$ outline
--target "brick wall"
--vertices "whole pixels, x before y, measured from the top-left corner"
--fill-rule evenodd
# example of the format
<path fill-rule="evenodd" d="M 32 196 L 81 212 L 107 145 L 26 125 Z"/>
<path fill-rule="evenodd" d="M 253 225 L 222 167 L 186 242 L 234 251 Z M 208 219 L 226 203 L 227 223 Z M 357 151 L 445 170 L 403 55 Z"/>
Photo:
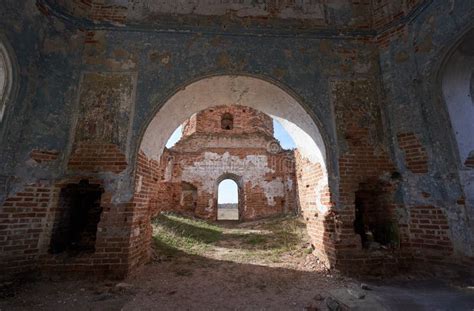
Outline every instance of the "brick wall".
<path fill-rule="evenodd" d="M 450 232 L 447 218 L 443 210 L 434 206 L 428 206 L 416 206 L 410 207 L 410 219 L 409 224 L 410 242 L 410 247 L 414 250 L 413 254 L 417 259 L 432 262 L 441 262 L 447 259 L 453 252 L 450 236 Z"/>
<path fill-rule="evenodd" d="M 465 166 L 469 168 L 474 168 L 474 151 L 471 151 L 468 157 L 464 163 Z"/>
<path fill-rule="evenodd" d="M 129 269 L 133 271 L 140 266 L 148 261 L 150 256 L 152 237 L 152 230 L 151 223 L 152 217 L 162 210 L 161 201 L 158 196 L 159 181 L 161 177 L 160 168 L 160 163 L 154 160 L 147 158 L 144 153 L 140 151 L 137 158 L 135 178 L 135 190 L 128 215 L 128 218 L 130 222 L 131 230 L 128 258 Z"/>
<path fill-rule="evenodd" d="M 193 214 L 198 217 L 216 219 L 217 215 L 217 188 L 220 177 L 227 174 L 238 177 L 237 182 L 241 184 L 242 194 L 239 199 L 242 207 L 241 214 L 242 219 L 247 220 L 260 218 L 295 211 L 295 187 L 292 152 L 282 152 L 278 154 L 269 154 L 266 149 L 252 148 L 223 149 L 211 148 L 204 148 L 200 152 L 165 151 L 160 162 L 160 181 L 158 186 L 160 210 L 171 210 Z M 183 181 L 197 188 L 197 197 L 196 206 L 193 211 L 182 205 L 181 196 Z M 253 162 L 248 158 L 260 160 L 258 167 L 246 167 Z M 193 144 L 192 139 L 186 142 Z"/>
<path fill-rule="evenodd" d="M 333 241 L 337 259 L 336 266 L 344 270 L 354 272 L 362 272 L 385 273 L 389 271 L 396 271 L 397 259 L 393 259 L 393 252 L 372 252 L 362 248 L 361 236 L 356 234 L 354 225 L 356 193 L 361 190 L 368 184 L 385 189 L 379 196 L 369 199 L 382 202 L 387 212 L 387 217 L 393 217 L 394 211 L 397 207 L 394 202 L 393 192 L 396 188 L 396 181 L 391 178 L 392 174 L 396 170 L 389 155 L 384 146 L 384 134 L 380 108 L 377 102 L 377 93 L 376 86 L 373 81 L 363 80 L 356 81 L 334 81 L 332 88 L 340 153 L 339 162 L 339 208 L 334 211 L 334 234 Z M 394 226 L 398 224 L 394 218 Z"/>
<path fill-rule="evenodd" d="M 384 26 L 394 21 L 399 18 L 409 14 L 413 10 L 423 2 L 423 0 L 372 0 L 373 20 L 373 24 L 374 28 L 379 28 Z"/>
<path fill-rule="evenodd" d="M 46 183 L 28 185 L 21 191 L 7 198 L 0 210 L 0 250 L 2 265 L 0 269 L 5 277 L 12 273 L 20 273 L 38 269 L 45 271 L 64 272 L 75 274 L 86 275 L 92 271 L 107 278 L 124 277 L 128 271 L 129 243 L 131 222 L 127 221 L 132 212 L 128 204 L 115 204 L 111 202 L 112 194 L 108 192 L 103 193 L 100 204 L 103 210 L 97 229 L 94 253 L 82 253 L 76 256 L 64 253 L 54 255 L 49 252 L 53 226 L 60 208 L 59 204 L 60 190 L 68 184 L 77 184 L 81 179 L 86 179 L 95 184 L 102 184 L 102 181 L 85 176 L 71 179 L 65 180 L 53 185 Z"/>
<path fill-rule="evenodd" d="M 160 161 L 159 201 L 162 209 L 178 211 L 209 219 L 217 219 L 217 187 L 221 177 L 230 174 L 240 186 L 241 194 L 239 198 L 241 219 L 246 220 L 254 219 L 295 211 L 294 155 L 292 151 L 283 151 L 273 137 L 273 121 L 269 116 L 248 107 L 238 106 L 217 106 L 198 113 L 184 123 L 184 137 L 169 150 L 165 150 Z M 190 210 L 181 200 L 183 182 L 196 187 L 197 197 L 194 210 Z M 233 125 L 231 130 L 221 128 L 221 118 L 227 114 L 232 115 Z M 276 148 L 269 151 L 270 144 Z"/>
<path fill-rule="evenodd" d="M 119 173 L 126 169 L 127 163 L 125 156 L 118 146 L 113 144 L 99 143 L 78 143 L 75 147 L 69 159 L 68 168 L 72 170 L 87 172 L 106 172 Z"/>
<path fill-rule="evenodd" d="M 428 156 L 425 147 L 421 143 L 418 138 L 415 134 L 410 132 L 411 133 L 401 133 L 397 135 L 398 141 L 400 147 L 403 151 L 405 155 L 406 168 L 416 174 L 424 174 L 428 172 Z"/>
<path fill-rule="evenodd" d="M 125 23 L 127 16 L 128 7 L 120 5 L 112 5 L 108 4 L 103 0 L 96 0 L 92 2 L 92 6 L 90 12 L 91 12 L 90 17 L 92 20 L 99 21 L 106 21 L 118 23 Z"/>
<path fill-rule="evenodd" d="M 54 150 L 42 150 L 34 149 L 30 154 L 30 158 L 34 160 L 35 162 L 40 163 L 45 163 L 57 160 L 59 155 L 59 152 Z"/>
<path fill-rule="evenodd" d="M 185 122 L 184 132 L 185 136 L 194 133 L 203 133 L 212 134 L 223 133 L 227 135 L 229 134 L 264 133 L 270 136 L 273 136 L 273 122 L 270 116 L 251 108 L 237 105 L 233 105 L 231 106 L 218 106 L 201 111 Z M 221 129 L 221 120 L 224 114 L 232 115 L 233 121 L 233 129 L 231 130 Z"/>
<path fill-rule="evenodd" d="M 296 149 L 295 154 L 296 188 L 296 197 L 300 211 L 306 222 L 308 233 L 311 238 L 311 242 L 314 248 L 315 255 L 327 265 L 330 266 L 333 259 L 329 258 L 334 255 L 334 250 L 330 241 L 333 231 L 331 227 L 332 217 L 332 213 L 326 214 L 332 207 L 330 192 L 327 183 L 327 177 L 324 173 L 321 163 L 314 163 L 303 157 Z"/>
<path fill-rule="evenodd" d="M 0 267 L 1 274 L 6 275 L 13 272 L 22 272 L 33 268 L 37 263 L 38 256 L 41 251 L 40 239 L 46 230 L 47 219 L 55 192 L 48 184 L 30 184 L 21 191 L 8 197 L 1 207 L 0 212 L 0 256 L 2 264 Z"/>

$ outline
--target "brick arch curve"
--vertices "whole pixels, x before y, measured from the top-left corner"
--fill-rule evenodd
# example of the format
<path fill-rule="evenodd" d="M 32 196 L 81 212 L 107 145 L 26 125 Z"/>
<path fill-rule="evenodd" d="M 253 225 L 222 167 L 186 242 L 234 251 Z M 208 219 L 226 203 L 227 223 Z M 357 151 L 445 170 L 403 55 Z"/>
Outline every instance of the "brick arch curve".
<path fill-rule="evenodd" d="M 154 112 L 143 126 L 136 152 L 137 164 L 134 169 L 135 180 L 139 180 L 144 176 L 149 174 L 149 169 L 141 164 L 154 166 L 161 161 L 161 155 L 167 140 L 175 129 L 194 114 L 200 111 L 216 106 L 229 105 L 237 105 L 250 107 L 278 119 L 293 139 L 301 156 L 307 163 L 319 166 L 318 173 L 321 177 L 316 184 L 315 189 L 307 193 L 313 200 L 308 215 L 314 223 L 308 227 L 322 260 L 330 265 L 333 255 L 327 254 L 333 250 L 327 248 L 328 238 L 330 234 L 325 228 L 329 225 L 324 221 L 331 221 L 331 211 L 338 191 L 335 167 L 337 156 L 335 148 L 329 148 L 329 139 L 327 134 L 330 130 L 323 127 L 319 117 L 315 113 L 295 92 L 283 85 L 268 78 L 245 75 L 212 75 L 193 80 L 187 84 L 178 88 L 162 102 L 156 103 Z M 135 191 L 134 216 L 132 227 L 132 233 L 131 252 L 135 254 L 130 265 L 134 266 L 146 258 L 146 253 L 151 240 L 150 218 L 148 211 L 153 208 L 143 198 L 143 194 Z M 319 214 L 319 218 L 312 217 L 314 213 Z"/>
<path fill-rule="evenodd" d="M 174 91 L 162 101 L 155 103 L 155 108 L 141 128 L 135 154 L 141 149 L 149 156 L 155 159 L 159 159 L 160 154 L 164 147 L 167 139 L 178 126 L 188 118 L 197 112 L 213 106 L 238 104 L 250 107 L 283 120 L 287 120 L 297 126 L 290 129 L 290 133 L 296 131 L 291 137 L 303 134 L 295 140 L 296 145 L 304 149 L 307 156 L 314 160 L 322 160 L 328 171 L 335 172 L 335 166 L 331 160 L 337 157 L 328 146 L 330 130 L 324 127 L 321 119 L 299 95 L 287 86 L 269 77 L 244 73 L 245 74 L 213 74 L 193 79 L 182 85 L 176 87 Z M 215 89 L 221 86 L 230 87 L 231 91 L 238 95 L 240 90 L 242 95 L 239 101 L 233 102 L 215 102 L 216 97 L 230 95 L 221 93 L 222 87 L 217 93 Z M 198 98 L 182 99 L 200 88 L 208 85 L 206 91 L 201 93 L 203 101 L 198 102 Z M 272 98 L 276 98 L 280 100 L 273 103 L 269 97 L 260 96 L 258 103 L 247 100 L 257 93 L 264 94 L 270 94 Z M 155 128 L 166 129 L 161 139 L 157 140 L 154 134 Z M 317 147 L 319 154 L 317 159 L 310 155 L 312 147 Z M 279 112 L 277 108 L 288 103 L 288 107 L 284 113 Z M 177 112 L 168 108 L 173 106 L 187 109 Z M 314 144 L 308 145 L 308 139 L 314 140 Z M 250 84 L 254 84 L 250 89 L 246 89 Z M 165 117 L 170 115 L 176 118 Z M 286 130 L 288 125 L 283 124 Z M 263 88 L 268 93 L 263 92 Z"/>
<path fill-rule="evenodd" d="M 227 179 L 230 179 L 234 181 L 240 189 L 242 186 L 242 177 L 236 174 L 232 173 L 226 172 L 216 179 L 216 186 L 217 186 L 223 181 Z"/>

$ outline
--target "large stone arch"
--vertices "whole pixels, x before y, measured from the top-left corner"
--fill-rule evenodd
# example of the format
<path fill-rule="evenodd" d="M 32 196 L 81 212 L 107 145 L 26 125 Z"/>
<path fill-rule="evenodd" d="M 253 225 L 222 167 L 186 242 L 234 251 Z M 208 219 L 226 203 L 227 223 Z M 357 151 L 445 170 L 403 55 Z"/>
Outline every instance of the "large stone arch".
<path fill-rule="evenodd" d="M 277 119 L 293 139 L 300 154 L 311 162 L 320 164 L 324 175 L 324 183 L 318 186 L 321 190 L 329 188 L 331 192 L 331 198 L 333 202 L 337 202 L 338 185 L 336 161 L 337 157 L 336 148 L 331 148 L 326 144 L 329 140 L 328 135 L 319 117 L 314 113 L 309 104 L 305 102 L 291 89 L 265 76 L 259 76 L 244 74 L 233 75 L 218 74 L 195 79 L 184 85 L 177 88 L 175 92 L 162 102 L 155 104 L 156 108 L 142 129 L 141 138 L 136 154 L 142 151 L 147 158 L 158 161 L 168 139 L 176 128 L 194 114 L 204 109 L 219 105 L 229 105 L 236 104 L 253 108 Z M 326 205 L 320 202 L 319 211 L 326 213 L 328 209 Z M 155 133 L 160 133 L 158 140 Z"/>
<path fill-rule="evenodd" d="M 153 158 L 158 159 L 161 151 L 164 147 L 167 139 L 178 126 L 193 114 L 206 108 L 218 105 L 224 105 L 237 104 L 250 107 L 270 115 L 290 122 L 282 125 L 295 140 L 295 144 L 311 159 L 324 161 L 325 165 L 333 165 L 327 160 L 333 156 L 325 144 L 328 139 L 319 117 L 314 114 L 309 105 L 302 100 L 290 89 L 266 77 L 238 74 L 240 75 L 213 75 L 196 79 L 182 86 L 178 87 L 176 91 L 163 102 L 155 104 L 156 108 L 147 121 L 142 129 L 141 142 L 137 147 Z M 156 140 L 152 139 L 153 133 L 157 127 L 167 128 L 162 139 Z M 310 137 L 314 140 L 314 144 L 306 141 Z M 312 154 L 313 147 L 317 147 L 318 152 Z M 180 118 L 171 118 L 166 116 L 177 116 L 181 113 Z M 179 112 L 179 108 L 186 108 L 186 111 Z M 223 104 L 222 100 L 230 100 Z M 180 106 L 175 103 L 185 103 Z M 271 98 L 265 98 L 268 94 Z M 272 98 L 278 100 L 272 102 Z M 297 125 L 293 127 L 290 123 Z"/>
<path fill-rule="evenodd" d="M 302 157 L 311 163 L 319 164 L 322 169 L 323 177 L 314 194 L 317 210 L 310 212 L 320 214 L 319 219 L 313 220 L 319 223 L 313 227 L 321 226 L 321 230 L 313 230 L 313 238 L 317 245 L 325 244 L 327 239 L 324 220 L 331 210 L 332 204 L 328 204 L 328 196 L 332 197 L 331 202 L 335 202 L 337 183 L 337 174 L 335 166 L 337 156 L 335 152 L 336 148 L 331 148 L 327 145 L 329 140 L 325 129 L 321 126 L 322 122 L 314 113 L 308 104 L 303 102 L 300 97 L 289 89 L 267 78 L 247 75 L 213 75 L 197 79 L 179 88 L 163 102 L 155 104 L 156 108 L 142 129 L 141 140 L 136 151 L 137 163 L 135 170 L 136 185 L 143 191 L 143 173 L 149 171 L 148 167 L 140 166 L 145 163 L 159 163 L 166 142 L 176 128 L 195 113 L 216 106 L 237 104 L 255 109 L 278 119 L 293 139 Z M 133 223 L 140 223 L 141 229 L 132 228 L 132 253 L 140 253 L 146 256 L 145 252 L 149 247 L 151 229 L 146 228 L 146 224 L 150 222 L 146 211 L 150 209 L 136 186 L 134 198 L 139 198 L 134 205 L 134 218 Z M 324 246 L 318 250 L 321 259 L 329 262 L 334 255 L 328 255 Z M 152 189 L 144 192 L 153 193 Z M 138 262 L 131 262 L 132 267 Z M 135 259 L 140 262 L 140 257 Z"/>

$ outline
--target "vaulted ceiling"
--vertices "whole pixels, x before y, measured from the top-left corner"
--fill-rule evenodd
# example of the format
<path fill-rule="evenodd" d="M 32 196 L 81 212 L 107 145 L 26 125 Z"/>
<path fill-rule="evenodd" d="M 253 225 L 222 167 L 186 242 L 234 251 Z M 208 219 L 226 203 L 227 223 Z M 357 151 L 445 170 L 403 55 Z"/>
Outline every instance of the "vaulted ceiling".
<path fill-rule="evenodd" d="M 250 29 L 271 29 L 286 28 L 303 30 L 314 29 L 349 29 L 367 32 L 383 28 L 398 21 L 405 19 L 429 4 L 433 0 L 279 0 L 36 0 L 51 9 L 73 17 L 97 23 L 107 23 L 125 25 L 149 25 L 191 27 L 210 27 Z"/>

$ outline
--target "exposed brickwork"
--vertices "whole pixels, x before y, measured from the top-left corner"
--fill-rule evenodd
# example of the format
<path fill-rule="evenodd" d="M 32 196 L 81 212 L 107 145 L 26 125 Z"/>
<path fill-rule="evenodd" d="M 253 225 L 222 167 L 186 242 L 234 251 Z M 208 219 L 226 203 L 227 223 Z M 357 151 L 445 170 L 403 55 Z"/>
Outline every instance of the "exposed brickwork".
<path fill-rule="evenodd" d="M 376 0 L 372 1 L 373 8 L 373 24 L 374 28 L 379 28 L 384 26 L 408 14 L 419 5 L 424 1 L 422 0 Z"/>
<path fill-rule="evenodd" d="M 132 270 L 147 262 L 150 257 L 152 235 L 151 218 L 164 208 L 158 200 L 159 190 L 159 186 L 158 182 L 161 177 L 158 162 L 147 158 L 143 152 L 139 152 L 137 160 L 137 164 L 135 178 L 135 192 L 127 214 L 127 219 L 130 223 L 131 227 L 131 232 L 128 257 L 129 268 Z"/>
<path fill-rule="evenodd" d="M 218 106 L 220 107 L 211 108 L 198 113 L 185 122 L 183 131 L 183 135 L 186 136 L 194 133 L 221 134 L 230 134 L 234 135 L 256 133 L 264 133 L 270 136 L 273 136 L 273 122 L 271 118 L 263 113 L 247 107 L 241 106 Z M 221 128 L 221 122 L 222 116 L 227 113 L 230 113 L 233 118 L 233 128 L 231 131 Z"/>
<path fill-rule="evenodd" d="M 125 156 L 118 146 L 111 144 L 98 144 L 80 143 L 76 148 L 70 157 L 68 164 L 68 168 L 75 170 L 89 172 L 106 172 L 121 173 L 127 166 L 127 162 Z"/>
<path fill-rule="evenodd" d="M 432 206 L 415 206 L 410 208 L 410 220 L 409 224 L 410 240 L 410 246 L 414 249 L 422 250 L 424 252 L 413 252 L 428 261 L 443 261 L 444 257 L 452 254 L 453 250 L 449 230 L 448 220 L 444 212 L 439 208 Z"/>
<path fill-rule="evenodd" d="M 393 42 L 398 40 L 405 41 L 407 40 L 408 33 L 408 29 L 406 25 L 399 25 L 401 26 L 391 28 L 379 34 L 375 37 L 374 41 L 379 47 L 383 49 L 387 49 L 392 43 Z"/>
<path fill-rule="evenodd" d="M 161 177 L 158 189 L 161 209 L 178 210 L 204 218 L 217 219 L 217 189 L 219 178 L 230 174 L 241 187 L 240 203 L 240 213 L 242 221 L 295 211 L 294 155 L 292 151 L 283 151 L 273 137 L 273 123 L 270 117 L 249 107 L 237 106 L 218 106 L 198 113 L 184 123 L 183 132 L 185 136 L 170 150 L 165 150 L 162 156 L 160 166 Z M 196 188 L 197 195 L 195 204 L 185 204 L 182 195 L 183 182 Z M 227 115 L 232 116 L 231 129 L 224 129 L 220 121 Z M 270 147 L 276 148 L 273 152 Z"/>
<path fill-rule="evenodd" d="M 382 187 L 381 192 L 369 200 L 378 200 L 386 212 L 388 218 L 392 220 L 394 226 L 398 226 L 393 211 L 397 208 L 393 201 L 393 194 L 395 187 L 387 177 L 391 175 L 395 168 L 388 154 L 384 149 L 382 137 L 383 130 L 381 122 L 380 108 L 376 102 L 376 95 L 375 86 L 372 81 L 361 80 L 335 82 L 333 89 L 337 129 L 342 151 L 339 160 L 340 179 L 339 196 L 340 209 L 334 214 L 334 234 L 333 241 L 337 260 L 336 264 L 339 268 L 350 271 L 367 272 L 371 270 L 385 272 L 397 265 L 397 261 L 387 262 L 384 258 L 393 254 L 378 252 L 370 252 L 362 249 L 361 236 L 357 235 L 354 228 L 356 193 L 361 190 L 368 184 L 374 187 Z"/>
<path fill-rule="evenodd" d="M 296 149 L 295 154 L 295 161 L 297 196 L 298 205 L 303 216 L 306 221 L 308 232 L 311 238 L 311 242 L 314 248 L 315 255 L 329 266 L 331 262 L 334 258 L 329 259 L 328 256 L 334 255 L 334 249 L 328 250 L 330 246 L 331 235 L 335 231 L 330 229 L 330 224 L 332 220 L 331 216 L 326 215 L 325 212 L 330 210 L 333 207 L 331 201 L 329 188 L 327 184 L 327 178 L 324 174 L 323 168 L 320 163 L 313 163 L 309 160 L 305 158 Z"/>
<path fill-rule="evenodd" d="M 471 151 L 468 157 L 464 163 L 465 166 L 469 168 L 474 168 L 474 151 Z"/>
<path fill-rule="evenodd" d="M 405 155 L 405 159 L 407 168 L 411 171 L 416 174 L 424 174 L 428 172 L 428 156 L 426 150 L 421 143 L 418 138 L 414 133 L 401 133 L 397 135 L 400 148 L 404 151 Z"/>
<path fill-rule="evenodd" d="M 460 170 L 446 132 L 450 122 L 435 112 L 452 98 L 457 106 L 457 79 L 453 79 L 453 95 L 448 92 L 449 69 L 461 68 L 459 63 L 443 58 L 447 50 L 455 51 L 450 57 L 470 58 L 469 37 L 458 41 L 461 29 L 467 29 L 472 19 L 469 0 L 448 1 L 406 0 L 262 1 L 247 9 L 245 1 L 189 1 L 177 7 L 172 0 L 165 1 L 175 13 L 164 14 L 156 0 L 50 0 L 24 1 L 4 0 L 0 6 L 7 8 L 0 21 L 4 33 L 0 45 L 12 62 L 12 90 L 6 98 L 0 132 L 0 254 L 3 271 L 23 272 L 31 268 L 121 274 L 134 270 L 149 259 L 152 217 L 163 210 L 179 210 L 208 218 L 214 218 L 217 177 L 230 173 L 248 178 L 240 184 L 244 198 L 243 219 L 252 219 L 300 209 L 306 220 L 316 254 L 330 265 L 349 271 L 376 271 L 395 268 L 410 261 L 472 263 L 472 251 L 472 192 L 469 187 L 474 166 L 474 155 L 464 159 Z M 254 111 L 233 111 L 231 134 L 222 128 L 219 111 L 205 111 L 190 118 L 184 126 L 184 138 L 171 150 L 166 150 L 161 158 L 142 142 L 144 153 L 134 154 L 154 111 L 166 112 L 169 120 L 183 116 L 177 101 L 162 102 L 188 88 L 186 84 L 214 74 L 230 75 L 228 88 L 202 87 L 184 107 L 206 107 L 214 102 L 198 103 L 203 92 L 211 93 L 216 105 L 249 102 L 288 119 L 304 129 L 312 129 L 311 117 L 315 119 L 326 147 L 327 164 L 314 163 L 290 152 L 272 150 L 272 120 Z M 97 225 L 95 252 L 67 259 L 47 253 L 62 190 L 85 179 L 104 190 L 101 199 L 102 214 Z M 362 246 L 362 235 L 353 228 L 359 212 L 366 221 L 364 229 L 374 234 L 377 225 L 386 223 L 398 230 L 399 247 L 374 251 Z M 240 86 L 234 74 L 252 75 L 292 91 L 274 102 L 271 88 L 252 89 Z M 304 110 L 289 110 L 293 98 L 304 105 L 310 119 L 306 120 Z M 426 3 L 421 15 L 410 15 Z M 33 148 L 51 145 L 58 151 Z M 207 115 L 207 122 L 197 122 L 200 115 Z M 148 128 L 159 131 L 165 122 Z M 455 116 L 450 125 L 462 124 Z M 198 173 L 212 178 L 192 178 Z M 414 78 L 418 86 L 407 87 Z M 472 148 L 459 148 L 463 155 Z M 457 49 L 454 42 L 465 41 Z"/>
<path fill-rule="evenodd" d="M 42 150 L 34 149 L 30 154 L 31 159 L 32 159 L 38 163 L 45 163 L 57 160 L 59 155 L 59 152 L 54 150 Z"/>
<path fill-rule="evenodd" d="M 1 260 L 0 271 L 7 273 L 14 271 L 21 271 L 30 268 L 37 263 L 35 261 L 40 251 L 40 239 L 46 230 L 47 218 L 54 192 L 48 185 L 34 184 L 24 188 L 24 190 L 13 195 L 6 199 L 0 209 L 0 256 Z"/>
<path fill-rule="evenodd" d="M 127 15 L 127 7 L 118 5 L 111 5 L 105 4 L 103 0 L 97 0 L 93 1 L 87 1 L 91 3 L 91 19 L 97 21 L 105 21 L 123 23 L 125 22 Z"/>
<path fill-rule="evenodd" d="M 47 184 L 35 184 L 27 186 L 21 191 L 7 198 L 0 210 L 0 256 L 3 264 L 0 269 L 6 275 L 10 273 L 22 272 L 37 268 L 47 271 L 75 273 L 83 275 L 92 271 L 110 278 L 125 276 L 128 270 L 128 262 L 130 246 L 130 231 L 122 226 L 131 227 L 131 210 L 129 204 L 111 204 L 111 193 L 104 192 L 100 203 L 103 209 L 98 226 L 94 252 L 81 254 L 77 256 L 52 255 L 49 251 L 53 226 L 60 208 L 59 195 L 61 189 L 69 184 L 77 184 L 81 180 L 86 179 L 95 184 L 102 184 L 102 181 L 85 176 L 66 180 L 51 186 Z"/>

